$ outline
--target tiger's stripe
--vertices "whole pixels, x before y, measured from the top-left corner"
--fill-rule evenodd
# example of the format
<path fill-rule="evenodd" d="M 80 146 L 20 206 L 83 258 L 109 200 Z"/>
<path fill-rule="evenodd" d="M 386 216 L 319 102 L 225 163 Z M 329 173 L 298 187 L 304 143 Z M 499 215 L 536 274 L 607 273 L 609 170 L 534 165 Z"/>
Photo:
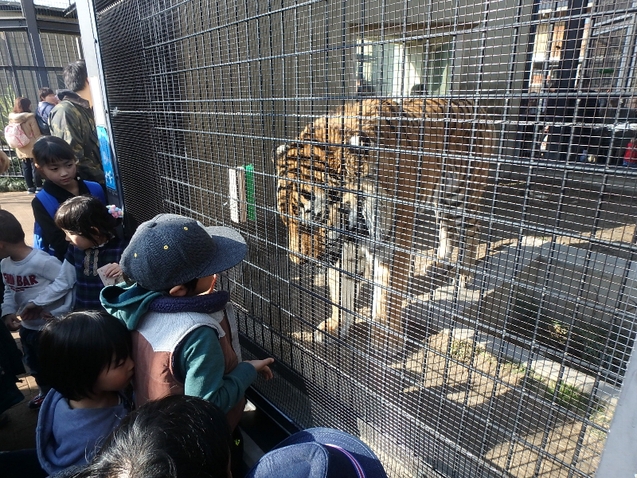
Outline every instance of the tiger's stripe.
<path fill-rule="evenodd" d="M 463 248 L 460 281 L 464 283 L 475 263 L 479 236 L 479 203 L 486 188 L 489 171 L 489 158 L 493 145 L 493 133 L 484 111 L 469 100 L 413 99 L 400 103 L 390 100 L 368 99 L 349 102 L 306 126 L 295 141 L 279 148 L 276 155 L 277 183 L 277 206 L 282 219 L 288 229 L 290 258 L 300 263 L 310 259 L 323 260 L 328 249 L 336 244 L 345 252 L 344 241 L 358 238 L 373 262 L 378 256 L 372 250 L 380 244 L 392 245 L 393 255 L 373 266 L 383 270 L 374 275 L 380 278 L 375 291 L 372 321 L 388 325 L 391 330 L 399 331 L 401 302 L 406 291 L 411 263 L 410 250 L 417 205 L 428 204 L 435 210 L 439 242 L 435 267 L 450 265 L 453 249 Z M 334 333 L 341 325 L 346 331 L 349 319 L 341 320 L 340 307 L 335 303 L 332 315 L 320 328 Z M 332 299 L 339 297 L 339 290 L 331 290 Z M 341 256 L 341 263 L 353 260 Z M 372 240 L 364 240 L 362 230 Z"/>

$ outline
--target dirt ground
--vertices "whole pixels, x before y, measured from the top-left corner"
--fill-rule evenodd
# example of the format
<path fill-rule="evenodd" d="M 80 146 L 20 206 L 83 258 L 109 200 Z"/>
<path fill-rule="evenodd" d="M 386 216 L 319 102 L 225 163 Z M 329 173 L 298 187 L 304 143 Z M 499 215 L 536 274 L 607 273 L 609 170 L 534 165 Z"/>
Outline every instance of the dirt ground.
<path fill-rule="evenodd" d="M 401 391 L 388 399 L 402 411 L 415 415 L 414 422 L 429 427 L 464 450 L 455 455 L 459 461 L 469 455 L 497 471 L 495 476 L 532 477 L 593 476 L 598 465 L 615 406 L 614 397 L 607 389 L 594 396 L 563 382 L 556 382 L 503 357 L 497 357 L 472 341 L 458 341 L 428 322 L 424 325 L 422 312 L 408 318 L 422 328 L 423 344 L 402 362 L 393 365 L 397 376 L 391 387 L 386 381 L 384 389 L 394 388 Z M 531 187 L 524 178 L 502 179 L 493 195 L 485 198 L 484 203 L 493 205 L 482 228 L 480 261 L 507 247 L 515 247 L 521 241 L 551 242 L 605 254 L 609 257 L 630 258 L 630 249 L 635 240 L 635 199 L 630 192 L 580 183 L 561 183 L 557 177 L 531 178 Z M 312 329 L 330 314 L 330 300 L 322 301 L 320 297 L 329 294 L 322 275 L 290 267 L 291 276 L 302 286 L 292 292 L 288 308 L 307 322 L 280 320 L 284 327 L 289 323 L 291 337 L 302 341 L 329 364 L 338 359 L 339 372 L 346 373 L 351 365 L 351 376 L 361 376 L 356 369 L 368 345 L 356 346 L 351 334 L 337 351 L 312 344 Z M 412 460 L 416 464 L 404 474 L 397 472 L 395 476 L 415 476 L 423 470 L 422 461 L 430 465 L 434 456 L 420 440 L 403 457 L 387 456 L 387 462 L 396 469 Z M 426 258 L 434 257 L 433 221 L 424 213 L 414 237 L 423 242 L 417 253 L 414 275 L 427 268 Z M 400 416 L 394 419 L 379 419 L 397 441 L 408 439 L 395 429 L 405 417 Z M 412 297 L 428 297 L 431 291 L 428 281 L 419 284 L 417 276 L 413 281 Z M 357 311 L 364 325 L 370 315 L 364 299 L 357 301 Z M 554 372 L 562 370 L 559 360 L 548 367 Z M 449 462 L 453 456 L 445 451 L 440 456 Z M 341 389 L 333 391 L 335 398 L 343 393 Z M 319 382 L 317 371 L 310 378 Z M 456 476 L 470 476 L 455 470 Z M 511 264 L 502 265 L 503 269 L 515 267 Z M 348 353 L 353 355 L 349 364 Z"/>

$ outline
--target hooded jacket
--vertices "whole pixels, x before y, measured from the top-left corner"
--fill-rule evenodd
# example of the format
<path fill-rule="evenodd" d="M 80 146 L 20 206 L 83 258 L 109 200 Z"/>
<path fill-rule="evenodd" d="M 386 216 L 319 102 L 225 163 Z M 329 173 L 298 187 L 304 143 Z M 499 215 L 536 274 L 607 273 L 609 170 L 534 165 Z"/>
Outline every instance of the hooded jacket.
<path fill-rule="evenodd" d="M 257 372 L 251 364 L 239 362 L 237 333 L 232 331 L 234 316 L 228 292 L 220 291 L 208 295 L 178 298 L 147 290 L 137 285 L 128 287 L 112 286 L 102 289 L 101 302 L 107 312 L 123 321 L 132 332 L 135 373 L 133 381 L 136 397 L 136 405 L 141 406 L 148 400 L 158 399 L 167 395 L 182 394 L 199 397 L 211 401 L 227 414 L 228 421 L 233 429 L 238 423 L 245 403 L 243 396 L 246 390 L 256 378 Z"/>
<path fill-rule="evenodd" d="M 33 158 L 33 146 L 35 142 L 41 135 L 39 127 L 34 113 L 26 112 L 20 113 L 9 113 L 8 118 L 10 123 L 17 123 L 21 125 L 23 131 L 30 139 L 29 144 L 20 148 L 16 148 L 16 154 L 18 158 L 23 159 Z"/>
<path fill-rule="evenodd" d="M 117 406 L 105 408 L 71 409 L 67 400 L 55 389 L 51 389 L 44 401 L 39 412 L 36 433 L 36 446 L 40 466 L 50 475 L 72 466 L 86 464 L 93 456 L 103 441 L 128 413 L 130 408 L 123 396 Z"/>
<path fill-rule="evenodd" d="M 96 127 L 92 109 L 87 101 L 71 90 L 61 90 L 56 93 L 60 101 L 49 113 L 49 125 L 52 135 L 64 139 L 74 150 L 78 162 L 77 171 L 80 178 L 97 182 L 103 184 L 105 180 L 102 166 Z"/>

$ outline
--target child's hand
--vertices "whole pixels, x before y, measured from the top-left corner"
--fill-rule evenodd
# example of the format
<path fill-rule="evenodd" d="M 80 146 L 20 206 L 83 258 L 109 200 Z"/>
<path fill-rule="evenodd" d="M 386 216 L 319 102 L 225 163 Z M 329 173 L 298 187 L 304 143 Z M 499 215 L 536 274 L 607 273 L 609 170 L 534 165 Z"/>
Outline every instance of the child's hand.
<path fill-rule="evenodd" d="M 273 374 L 269 366 L 274 362 L 274 358 L 268 358 L 260 360 L 250 360 L 245 362 L 252 364 L 256 370 L 257 373 L 267 380 L 273 378 Z"/>
<path fill-rule="evenodd" d="M 114 285 L 122 280 L 122 271 L 120 266 L 116 263 L 111 263 L 97 269 L 100 278 L 105 286 L 109 286 Z"/>
<path fill-rule="evenodd" d="M 23 321 L 27 321 L 37 319 L 41 317 L 43 313 L 43 308 L 34 304 L 30 302 L 20 311 L 20 317 Z"/>
<path fill-rule="evenodd" d="M 122 275 L 122 271 L 121 268 L 118 263 L 111 263 L 99 268 L 103 271 L 103 275 L 106 277 L 112 278 L 116 278 Z"/>
<path fill-rule="evenodd" d="M 17 331 L 21 326 L 21 322 L 19 318 L 18 318 L 16 314 L 8 314 L 1 318 L 2 319 L 7 328 L 11 331 Z"/>
<path fill-rule="evenodd" d="M 43 311 L 42 316 L 43 319 L 47 322 L 54 320 L 55 320 L 55 318 L 51 313 L 47 311 Z"/>

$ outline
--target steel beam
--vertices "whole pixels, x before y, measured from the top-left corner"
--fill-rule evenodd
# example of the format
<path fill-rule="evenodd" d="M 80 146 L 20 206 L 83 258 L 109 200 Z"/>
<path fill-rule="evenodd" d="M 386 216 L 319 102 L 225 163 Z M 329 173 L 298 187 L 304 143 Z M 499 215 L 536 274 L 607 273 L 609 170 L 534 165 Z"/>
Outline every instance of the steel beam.
<path fill-rule="evenodd" d="M 45 64 L 44 56 L 39 33 L 36 13 L 33 0 L 21 0 L 22 13 L 26 21 L 27 27 L 27 31 L 29 42 L 32 52 L 39 86 L 44 86 L 49 84 L 47 73 L 44 68 Z"/>

